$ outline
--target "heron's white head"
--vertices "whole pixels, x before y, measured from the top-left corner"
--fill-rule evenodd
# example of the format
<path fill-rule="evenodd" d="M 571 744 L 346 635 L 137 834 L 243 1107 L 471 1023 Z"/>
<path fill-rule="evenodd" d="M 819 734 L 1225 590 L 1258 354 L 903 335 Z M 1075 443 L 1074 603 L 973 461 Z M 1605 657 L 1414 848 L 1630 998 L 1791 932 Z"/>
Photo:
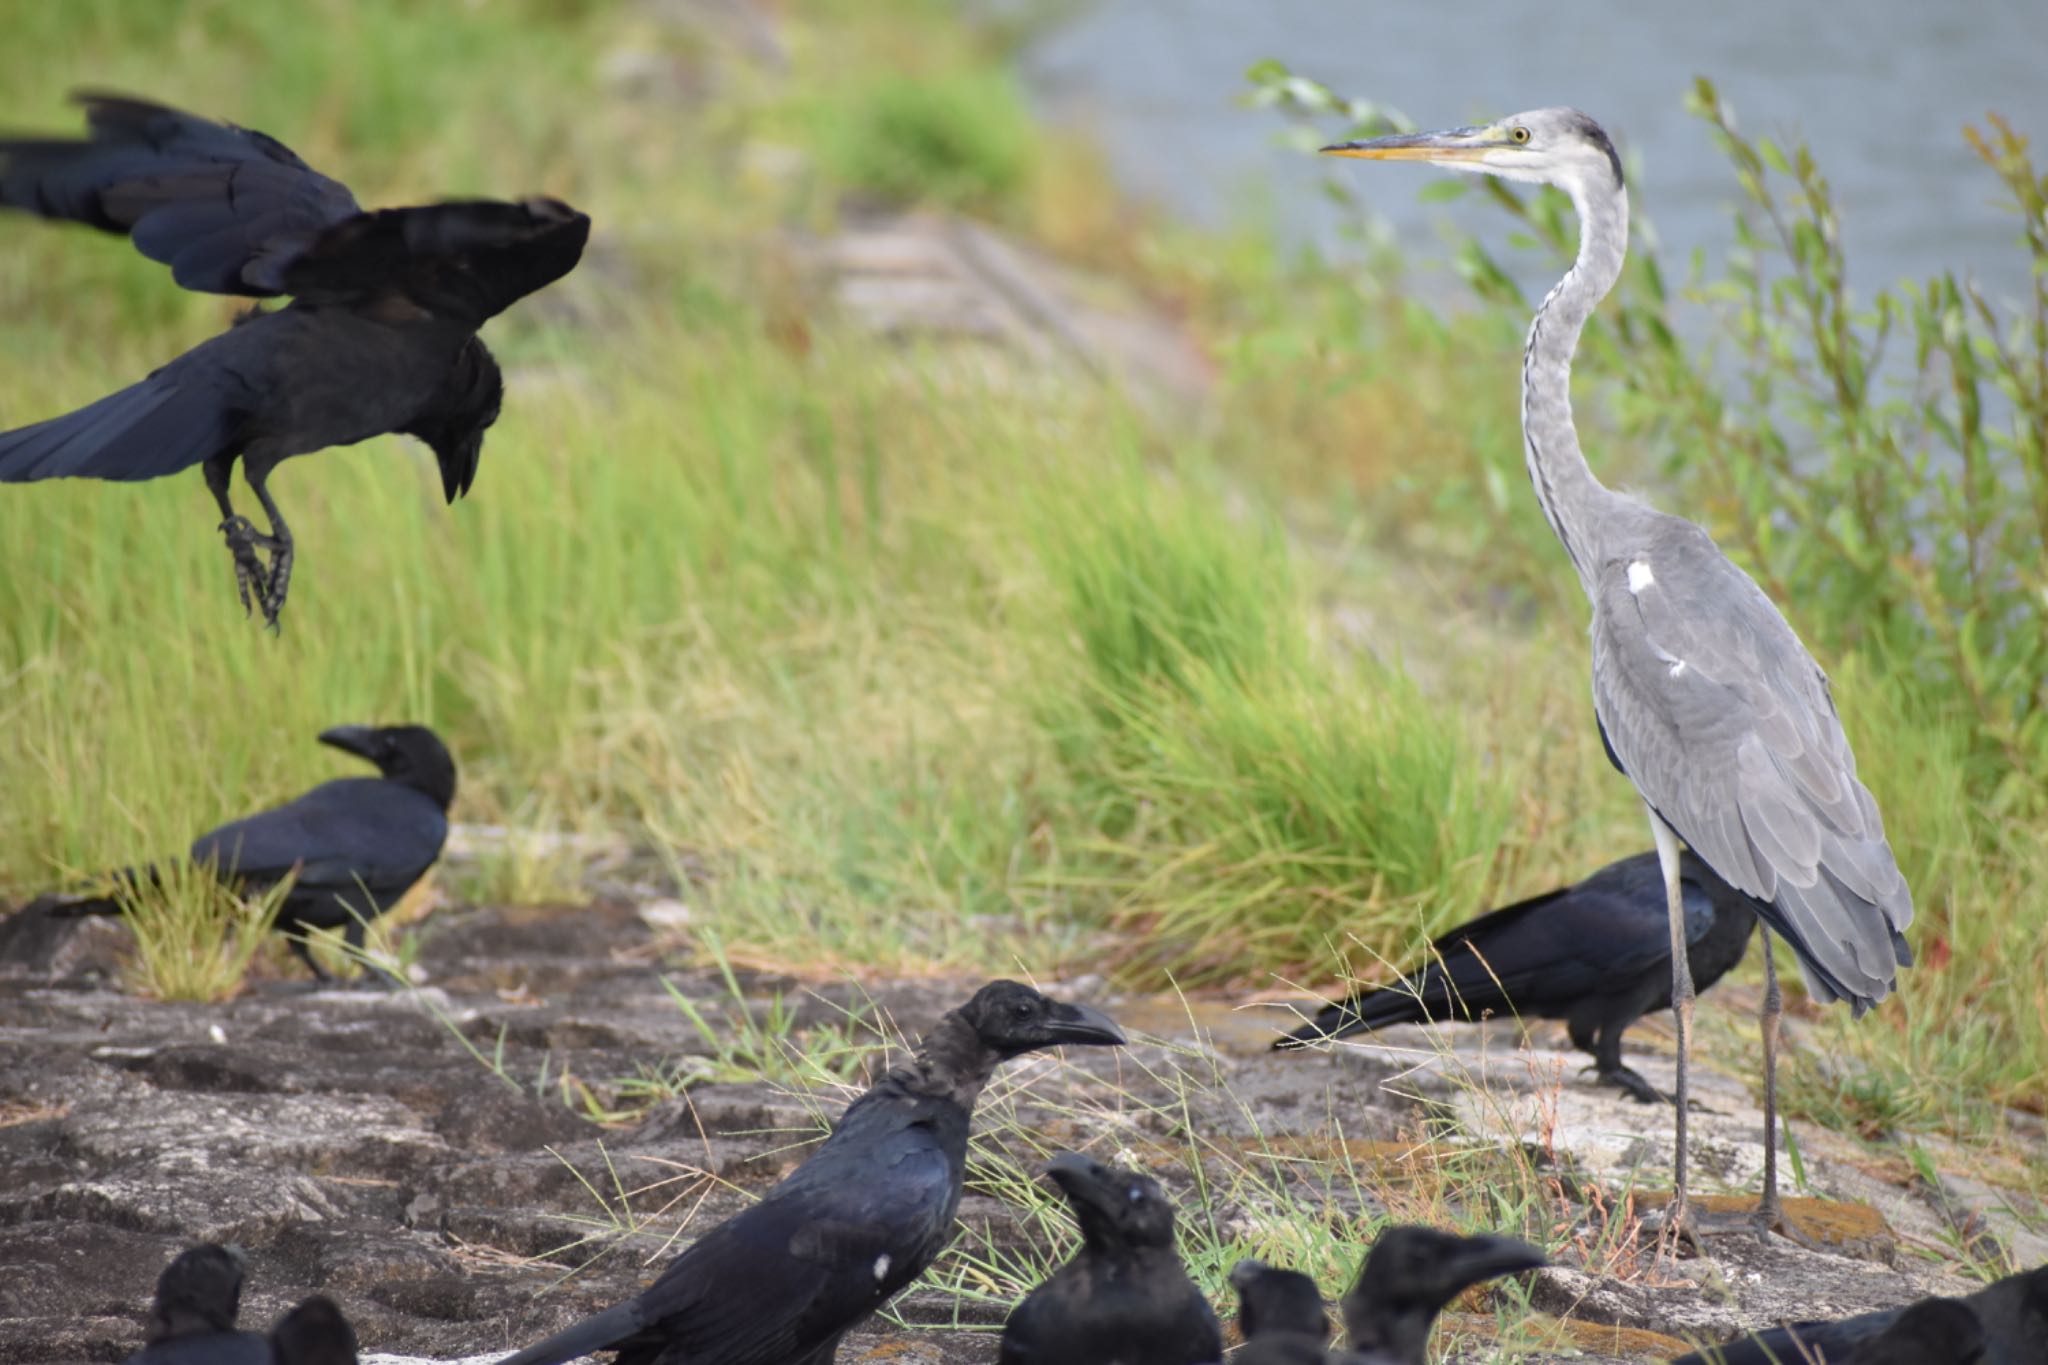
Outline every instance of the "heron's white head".
<path fill-rule="evenodd" d="M 1323 147 L 1325 154 L 1366 159 L 1422 161 L 1455 170 L 1491 174 L 1514 180 L 1555 185 L 1575 193 L 1583 188 L 1619 189 L 1623 179 L 1618 155 L 1604 130 L 1590 117 L 1572 108 L 1549 108 L 1517 114 L 1490 124 L 1431 133 L 1401 134 Z"/>

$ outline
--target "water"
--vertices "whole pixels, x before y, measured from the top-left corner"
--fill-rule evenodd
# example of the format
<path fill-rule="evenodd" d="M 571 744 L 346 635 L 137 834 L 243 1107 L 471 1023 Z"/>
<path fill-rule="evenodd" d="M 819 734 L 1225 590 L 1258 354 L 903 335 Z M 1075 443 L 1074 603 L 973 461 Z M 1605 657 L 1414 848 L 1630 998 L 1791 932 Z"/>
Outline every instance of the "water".
<path fill-rule="evenodd" d="M 1026 75 L 1053 116 L 1089 127 L 1102 143 L 1123 186 L 1192 220 L 1216 226 L 1242 220 L 1246 204 L 1259 203 L 1288 237 L 1335 240 L 1340 212 L 1317 188 L 1323 175 L 1340 171 L 1422 259 L 1432 253 L 1431 225 L 1447 218 L 1500 244 L 1505 220 L 1475 200 L 1419 206 L 1415 191 L 1444 171 L 1321 161 L 1275 144 L 1279 115 L 1241 108 L 1245 68 L 1269 55 L 1339 91 L 1392 103 L 1424 127 L 1446 127 L 1549 104 L 1575 104 L 1607 124 L 1633 170 L 1632 203 L 1652 218 L 1672 262 L 1701 246 L 1715 256 L 1731 241 L 1728 212 L 1738 196 L 1731 169 L 1681 102 L 1696 73 L 1713 77 L 1749 132 L 1803 136 L 1836 191 L 1851 283 L 1861 294 L 1899 279 L 1961 268 L 1997 297 L 2016 297 L 2028 283 L 2014 216 L 1996 207 L 1997 184 L 1959 136 L 1989 108 L 2006 114 L 2019 130 L 2048 140 L 2048 0 L 1974 0 L 1954 5 L 1915 0 L 1721 0 L 1715 5 L 1681 5 L 1662 0 L 1553 0 L 1540 4 L 1453 4 L 1414 0 L 1098 0 L 1027 53 Z"/>

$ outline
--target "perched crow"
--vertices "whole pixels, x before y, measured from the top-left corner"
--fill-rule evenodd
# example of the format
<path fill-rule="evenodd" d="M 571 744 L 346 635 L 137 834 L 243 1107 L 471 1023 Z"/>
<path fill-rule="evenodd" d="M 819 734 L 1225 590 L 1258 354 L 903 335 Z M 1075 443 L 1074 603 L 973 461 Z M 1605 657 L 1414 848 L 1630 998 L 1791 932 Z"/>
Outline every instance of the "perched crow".
<path fill-rule="evenodd" d="M 1424 1227 L 1396 1226 L 1383 1231 L 1369 1252 L 1352 1287 L 1343 1298 L 1342 1310 L 1351 1348 L 1363 1357 L 1356 1365 L 1424 1365 L 1426 1343 L 1438 1314 L 1465 1289 L 1487 1280 L 1546 1264 L 1537 1249 L 1516 1239 L 1493 1236 L 1464 1237 Z"/>
<path fill-rule="evenodd" d="M 1908 1306 L 1889 1327 L 1855 1347 L 1843 1359 L 1843 1365 L 1976 1365 L 1984 1359 L 1985 1343 L 1983 1327 L 1972 1310 L 1957 1300 L 1929 1299 Z M 2048 1341 L 2033 1356 L 2037 1362 L 2048 1361 Z"/>
<path fill-rule="evenodd" d="M 354 1330 L 337 1305 L 326 1296 L 316 1295 L 304 1300 L 283 1316 L 272 1329 L 270 1339 L 276 1365 L 358 1365 L 358 1346 Z"/>
<path fill-rule="evenodd" d="M 1622 1034 L 1643 1013 L 1669 1008 L 1672 982 L 1669 923 L 1660 868 L 1654 851 L 1616 862 L 1577 884 L 1486 913 L 1432 942 L 1427 963 L 1393 986 L 1359 993 L 1321 1010 L 1312 1022 L 1275 1042 L 1274 1049 L 1288 1049 L 1402 1023 L 1481 1019 L 1493 1014 L 1565 1019 L 1575 1048 L 1593 1054 L 1598 1077 L 1644 1102 L 1665 1099 L 1645 1078 L 1621 1062 Z M 1741 960 L 1757 919 L 1754 904 L 1687 851 L 1680 860 L 1690 967 L 1697 991 L 1705 991 Z"/>
<path fill-rule="evenodd" d="M 1833 1365 L 1853 1360 L 1868 1365 L 1898 1365 L 1923 1360 L 1990 1365 L 2041 1365 L 2048 1360 L 2048 1266 L 2004 1278 L 1960 1300 L 1931 1299 L 1839 1320 L 1806 1322 L 1769 1330 L 1678 1358 L 1672 1365 L 1765 1365 L 1823 1360 Z M 1924 1344 L 1931 1342 L 1949 1354 L 1913 1354 Z M 1965 1313 L 1978 1330 L 1971 1332 L 1963 1320 Z"/>
<path fill-rule="evenodd" d="M 1222 1339 L 1214 1313 L 1183 1267 L 1175 1248 L 1173 1209 L 1153 1179 L 1068 1152 L 1055 1157 L 1045 1172 L 1066 1194 L 1083 1238 L 1079 1252 L 1017 1305 L 1005 1323 L 998 1365 L 1201 1365 L 1221 1359 Z"/>
<path fill-rule="evenodd" d="M 1017 982 L 997 980 L 942 1018 L 907 1061 L 893 1068 L 847 1108 L 836 1128 L 814 1154 L 756 1204 L 712 1229 L 675 1259 L 654 1284 L 636 1297 L 508 1357 L 500 1365 L 554 1365 L 597 1350 L 617 1350 L 615 1365 L 832 1365 L 841 1338 L 924 1271 L 950 1239 L 962 1188 L 973 1105 L 998 1064 L 1032 1051 L 1066 1044 L 1117 1045 L 1125 1041 L 1111 1019 L 1087 1006 L 1056 1002 Z"/>
<path fill-rule="evenodd" d="M 1316 1284 L 1309 1276 L 1245 1258 L 1234 1265 L 1229 1278 L 1239 1297 L 1238 1329 L 1246 1344 L 1230 1357 L 1231 1365 L 1325 1365 L 1332 1357 L 1326 1349 L 1331 1326 Z"/>
<path fill-rule="evenodd" d="M 449 502 L 469 488 L 503 392 L 500 371 L 476 333 L 485 321 L 574 268 L 591 226 L 588 217 L 553 199 L 457 202 L 364 212 L 345 186 L 320 174 L 272 137 L 140 100 L 86 93 L 87 139 L 0 139 L 0 205 L 125 235 L 188 289 L 259 298 L 293 296 L 280 311 L 259 310 L 134 384 L 75 412 L 0 435 L 0 483 L 76 476 L 135 482 L 200 465 L 220 512 L 245 611 L 253 597 L 274 629 L 294 565 L 292 536 L 266 487 L 272 469 L 287 458 L 398 431 L 418 437 L 434 451 Z M 236 458 L 271 524 L 266 535 L 232 509 L 228 486 Z"/>
<path fill-rule="evenodd" d="M 145 1348 L 129 1358 L 129 1365 L 271 1365 L 270 1343 L 260 1334 L 235 1330 L 244 1275 L 243 1259 L 237 1252 L 215 1244 L 204 1244 L 179 1253 L 160 1275 L 145 1327 Z"/>
<path fill-rule="evenodd" d="M 330 780 L 293 801 L 202 834 L 189 849 L 192 861 L 213 869 L 245 894 L 261 894 L 296 871 L 296 879 L 277 913 L 275 927 L 293 935 L 292 946 L 319 979 L 326 978 L 302 937 L 306 928 L 343 929 L 346 942 L 360 951 L 366 922 L 398 902 L 438 859 L 448 832 L 447 812 L 455 792 L 455 768 L 450 754 L 433 732 L 418 725 L 377 728 L 347 725 L 322 732 L 319 741 L 374 762 L 382 776 Z M 121 913 L 118 896 L 87 897 L 59 904 L 51 913 L 59 916 Z M 129 888 L 157 879 L 157 868 L 147 867 L 112 874 Z"/>

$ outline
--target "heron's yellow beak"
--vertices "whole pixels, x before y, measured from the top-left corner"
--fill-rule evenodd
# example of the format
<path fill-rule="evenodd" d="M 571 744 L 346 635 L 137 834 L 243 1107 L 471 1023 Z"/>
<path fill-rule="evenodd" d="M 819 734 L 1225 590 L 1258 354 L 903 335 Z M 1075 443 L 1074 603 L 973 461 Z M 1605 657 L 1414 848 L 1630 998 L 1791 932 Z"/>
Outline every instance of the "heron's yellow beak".
<path fill-rule="evenodd" d="M 1480 162 L 1487 150 L 1510 144 L 1493 128 L 1463 128 L 1444 132 L 1394 135 L 1327 146 L 1321 149 L 1323 154 L 1364 159 L 1421 161 L 1442 164 Z"/>

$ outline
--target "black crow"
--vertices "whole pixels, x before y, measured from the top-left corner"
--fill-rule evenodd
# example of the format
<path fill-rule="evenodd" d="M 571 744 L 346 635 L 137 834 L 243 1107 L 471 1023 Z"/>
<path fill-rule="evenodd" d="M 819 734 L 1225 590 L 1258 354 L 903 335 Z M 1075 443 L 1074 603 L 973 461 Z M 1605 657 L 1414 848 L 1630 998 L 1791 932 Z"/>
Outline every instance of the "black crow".
<path fill-rule="evenodd" d="M 270 1342 L 260 1334 L 235 1330 L 244 1276 L 244 1263 L 239 1253 L 216 1244 L 205 1244 L 185 1250 L 172 1260 L 159 1277 L 145 1327 L 145 1348 L 129 1358 L 128 1365 L 271 1365 Z"/>
<path fill-rule="evenodd" d="M 1662 877 L 1654 851 L 1613 863 L 1580 883 L 1483 914 L 1432 942 L 1427 963 L 1388 988 L 1364 991 L 1322 1009 L 1311 1022 L 1273 1043 L 1285 1050 L 1395 1024 L 1474 1020 L 1501 1015 L 1565 1019 L 1574 1047 L 1594 1055 L 1597 1076 L 1645 1103 L 1666 1098 L 1620 1058 L 1623 1032 L 1644 1013 L 1670 1007 L 1670 933 Z M 1754 903 L 1687 851 L 1680 859 L 1690 963 L 1696 990 L 1704 992 L 1742 959 L 1756 921 Z"/>
<path fill-rule="evenodd" d="M 1065 1193 L 1081 1232 L 1082 1245 L 1075 1255 L 1018 1303 L 1006 1322 L 999 1350 L 999 1365 L 1203 1365 L 1220 1359 L 1223 1340 L 1213 1311 L 1186 1271 L 1176 1252 L 1173 1209 L 1153 1179 L 1070 1152 L 1058 1155 L 1045 1172 Z"/>
<path fill-rule="evenodd" d="M 270 1339 L 276 1365 L 358 1365 L 358 1343 L 352 1326 L 332 1299 L 316 1294 L 302 1301 L 282 1317 L 272 1328 Z"/>
<path fill-rule="evenodd" d="M 268 135 L 136 99 L 84 93 L 87 139 L 0 139 L 0 205 L 125 235 L 188 289 L 258 298 L 292 296 L 282 310 L 258 310 L 131 386 L 72 413 L 0 435 L 0 482 L 79 477 L 132 481 L 162 477 L 199 464 L 218 507 L 245 611 L 253 597 L 274 629 L 294 565 L 292 536 L 266 486 L 273 468 L 287 458 L 399 431 L 417 437 L 434 451 L 449 502 L 472 485 L 486 429 L 497 419 L 502 393 L 501 373 L 476 333 L 486 320 L 574 268 L 591 226 L 588 217 L 553 199 L 457 202 L 364 212 L 345 186 L 320 174 Z M 236 458 L 270 522 L 267 535 L 232 509 L 228 486 Z"/>
<path fill-rule="evenodd" d="M 1851 1360 L 1877 1362 L 1910 1362 L 1924 1358 L 1958 1362 L 1981 1361 L 1983 1365 L 2044 1365 L 2048 1360 L 2048 1266 L 2004 1278 L 1959 1300 L 1933 1299 L 1838 1320 L 1804 1322 L 1765 1331 L 1678 1358 L 1672 1365 L 1774 1365 L 1823 1360 L 1835 1365 Z M 1955 1355 L 1924 1357 L 1910 1353 L 1929 1338 L 1938 1340 L 1946 1323 Z M 1960 1306 L 1978 1329 L 1972 1335 L 1960 1315 L 1937 1304 Z M 1981 1354 L 1966 1354 L 1973 1347 Z"/>
<path fill-rule="evenodd" d="M 1318 1287 L 1310 1276 L 1247 1259 L 1239 1261 L 1230 1272 L 1230 1282 L 1239 1295 L 1238 1329 L 1245 1343 L 1230 1359 L 1232 1365 L 1325 1365 L 1331 1357 L 1326 1348 L 1330 1335 L 1330 1324 Z"/>
<path fill-rule="evenodd" d="M 303 938 L 307 928 L 342 929 L 347 943 L 361 951 L 366 921 L 395 905 L 438 859 L 448 834 L 447 812 L 455 794 L 455 764 L 438 737 L 423 726 L 342 726 L 321 733 L 320 742 L 370 760 L 382 775 L 330 780 L 292 801 L 202 834 L 190 848 L 191 861 L 212 869 L 243 894 L 262 894 L 295 872 L 297 876 L 277 913 L 274 927 L 291 934 L 293 947 L 320 980 L 326 978 Z M 119 895 L 101 895 L 64 902 L 50 911 L 57 916 L 121 912 Z M 113 880 L 128 890 L 157 878 L 155 867 L 113 873 Z"/>
<path fill-rule="evenodd" d="M 1467 1288 L 1490 1279 L 1546 1264 L 1543 1255 L 1533 1247 L 1516 1239 L 1494 1236 L 1460 1236 L 1424 1227 L 1396 1226 L 1383 1231 L 1363 1261 L 1356 1280 L 1341 1302 L 1351 1349 L 1377 1365 L 1425 1365 L 1425 1347 L 1432 1328 L 1441 1311 Z"/>
<path fill-rule="evenodd" d="M 1054 1001 L 1016 981 L 995 981 L 941 1019 L 908 1060 L 890 1070 L 848 1107 L 830 1136 L 803 1164 L 750 1208 L 713 1228 L 670 1263 L 657 1282 L 634 1298 L 507 1357 L 500 1365 L 554 1365 L 597 1350 L 616 1350 L 616 1365 L 832 1365 L 840 1339 L 922 1273 L 950 1240 L 962 1188 L 973 1106 L 998 1065 L 1028 1052 L 1067 1044 L 1118 1045 L 1125 1040 L 1111 1019 L 1090 1007 Z"/>

